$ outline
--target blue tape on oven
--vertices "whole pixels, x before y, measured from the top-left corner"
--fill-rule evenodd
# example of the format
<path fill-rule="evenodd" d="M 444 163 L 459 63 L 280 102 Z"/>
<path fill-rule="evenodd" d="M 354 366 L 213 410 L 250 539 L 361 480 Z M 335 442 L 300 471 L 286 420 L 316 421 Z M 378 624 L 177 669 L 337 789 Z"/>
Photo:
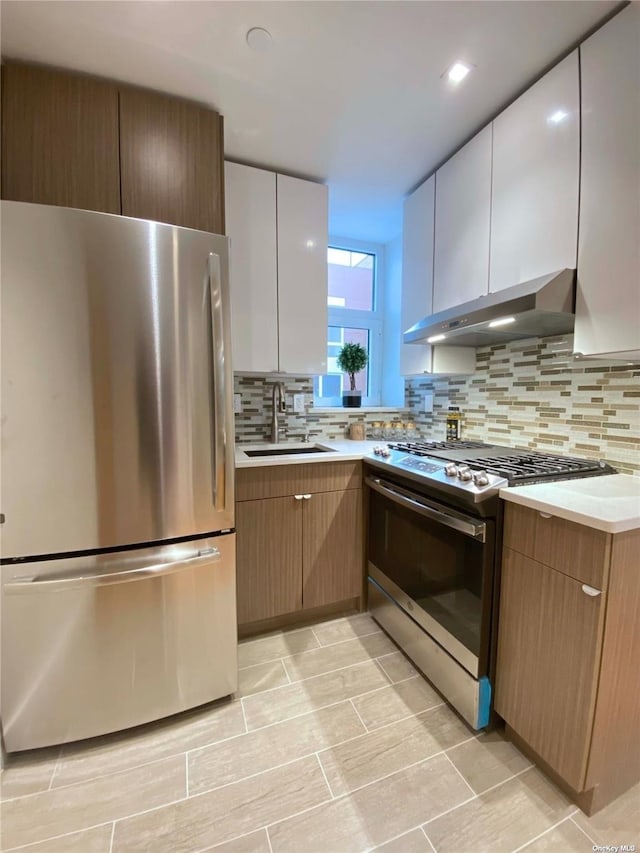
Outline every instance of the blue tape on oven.
<path fill-rule="evenodd" d="M 489 723 L 489 719 L 490 715 L 492 690 L 491 683 L 487 677 L 484 676 L 479 679 L 478 698 L 478 714 L 476 728 L 479 729 L 486 727 Z"/>

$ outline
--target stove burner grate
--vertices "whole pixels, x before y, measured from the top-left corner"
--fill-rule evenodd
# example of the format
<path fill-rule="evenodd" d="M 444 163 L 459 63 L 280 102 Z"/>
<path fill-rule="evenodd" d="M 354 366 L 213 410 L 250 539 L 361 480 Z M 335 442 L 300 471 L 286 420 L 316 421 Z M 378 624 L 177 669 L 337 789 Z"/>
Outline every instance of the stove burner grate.
<path fill-rule="evenodd" d="M 396 450 L 400 450 L 418 456 L 428 456 L 431 452 L 445 450 L 485 449 L 491 446 L 479 441 L 459 441 L 447 441 L 403 442 L 390 443 L 389 448 Z"/>
<path fill-rule="evenodd" d="M 613 473 L 613 469 L 606 465 L 592 460 L 579 459 L 574 457 L 562 457 L 539 453 L 529 454 L 496 456 L 479 459 L 472 457 L 462 460 L 462 464 L 467 464 L 471 468 L 485 470 L 490 473 L 506 478 L 510 484 L 525 482 L 532 480 L 561 479 L 598 473 Z"/>

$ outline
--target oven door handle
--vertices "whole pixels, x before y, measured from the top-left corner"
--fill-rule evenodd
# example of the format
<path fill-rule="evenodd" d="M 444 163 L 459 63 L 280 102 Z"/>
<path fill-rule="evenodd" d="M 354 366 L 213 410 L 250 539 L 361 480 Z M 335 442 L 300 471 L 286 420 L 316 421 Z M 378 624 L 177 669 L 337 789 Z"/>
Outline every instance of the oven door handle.
<path fill-rule="evenodd" d="M 448 513 L 424 503 L 410 493 L 394 489 L 385 484 L 377 478 L 367 477 L 365 482 L 371 488 L 396 503 L 418 513 L 423 516 L 445 526 L 456 530 L 472 538 L 485 542 L 486 536 L 486 523 L 478 522 Z"/>

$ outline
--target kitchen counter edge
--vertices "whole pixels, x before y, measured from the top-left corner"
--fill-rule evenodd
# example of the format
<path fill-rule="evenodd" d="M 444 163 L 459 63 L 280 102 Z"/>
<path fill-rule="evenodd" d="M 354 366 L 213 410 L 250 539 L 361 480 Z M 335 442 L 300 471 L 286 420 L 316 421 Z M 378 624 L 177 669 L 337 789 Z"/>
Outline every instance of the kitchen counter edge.
<path fill-rule="evenodd" d="M 549 483 L 503 488 L 499 494 L 502 499 L 557 516 L 564 519 L 609 533 L 617 533 L 640 529 L 640 477 L 622 474 L 610 475 Z M 235 468 L 268 467 L 309 463 L 355 461 L 367 459 L 379 441 L 354 441 L 343 439 L 339 440 L 320 440 L 312 442 L 333 452 L 325 452 L 283 455 L 272 457 L 246 457 L 245 450 L 263 450 L 275 446 L 267 443 L 239 444 L 235 446 Z M 291 448 L 309 446 L 301 443 L 291 443 Z M 277 447 L 282 448 L 287 445 L 280 443 Z"/>
<path fill-rule="evenodd" d="M 310 443 L 327 449 L 332 452 L 324 452 L 258 457 L 249 457 L 245 455 L 245 450 L 263 450 L 277 446 L 266 443 L 244 444 L 235 444 L 235 468 L 261 467 L 324 462 L 360 461 L 381 443 L 377 441 L 354 441 L 345 439 L 343 440 L 317 440 Z M 308 444 L 296 442 L 290 444 L 292 448 L 307 448 Z M 280 443 L 277 449 L 283 449 L 288 444 Z"/>
<path fill-rule="evenodd" d="M 499 494 L 502 499 L 564 519 L 612 534 L 640 529 L 640 477 L 623 474 L 610 475 L 501 489 Z"/>

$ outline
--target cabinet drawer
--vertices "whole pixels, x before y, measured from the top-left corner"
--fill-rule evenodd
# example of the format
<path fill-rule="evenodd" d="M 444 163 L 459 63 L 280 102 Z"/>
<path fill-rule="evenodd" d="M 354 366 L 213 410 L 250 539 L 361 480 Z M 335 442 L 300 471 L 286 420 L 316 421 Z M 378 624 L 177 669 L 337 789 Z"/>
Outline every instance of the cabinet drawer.
<path fill-rule="evenodd" d="M 298 494 L 327 492 L 362 488 L 362 463 L 357 462 L 331 462 L 309 463 L 297 465 L 277 465 L 266 467 L 236 469 L 236 498 L 238 502 Z"/>
<path fill-rule="evenodd" d="M 504 546 L 531 558 L 575 579 L 599 589 L 606 589 L 611 545 L 610 534 L 515 504 L 508 503 L 505 510 Z"/>

